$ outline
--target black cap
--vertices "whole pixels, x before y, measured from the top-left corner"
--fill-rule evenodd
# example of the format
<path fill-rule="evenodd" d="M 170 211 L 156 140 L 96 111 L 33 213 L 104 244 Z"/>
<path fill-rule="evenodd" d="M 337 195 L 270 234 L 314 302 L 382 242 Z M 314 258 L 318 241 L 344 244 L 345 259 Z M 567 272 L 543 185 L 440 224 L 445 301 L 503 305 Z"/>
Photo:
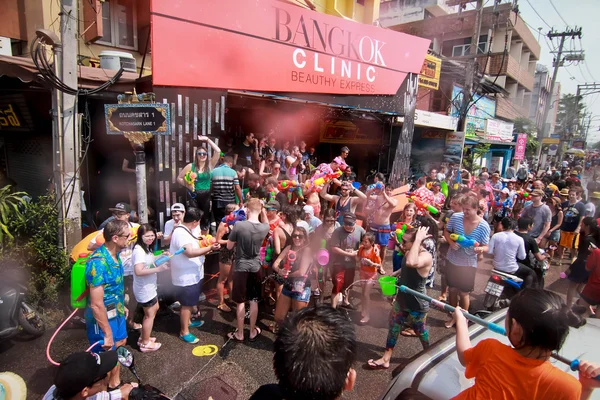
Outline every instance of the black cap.
<path fill-rule="evenodd" d="M 343 221 L 345 225 L 355 225 L 357 219 L 355 214 L 350 212 L 348 212 L 344 214 Z"/>
<path fill-rule="evenodd" d="M 129 204 L 120 202 L 122 203 L 117 203 L 114 208 L 109 208 L 110 211 L 115 212 L 121 212 L 130 213 L 132 209 L 131 208 Z"/>
<path fill-rule="evenodd" d="M 54 383 L 57 389 L 57 393 L 63 398 L 67 398 L 72 397 L 85 388 L 90 387 L 98 380 L 105 376 L 117 365 L 118 359 L 116 351 L 107 351 L 99 354 L 84 352 L 79 352 L 71 354 L 61 363 L 55 376 Z"/>

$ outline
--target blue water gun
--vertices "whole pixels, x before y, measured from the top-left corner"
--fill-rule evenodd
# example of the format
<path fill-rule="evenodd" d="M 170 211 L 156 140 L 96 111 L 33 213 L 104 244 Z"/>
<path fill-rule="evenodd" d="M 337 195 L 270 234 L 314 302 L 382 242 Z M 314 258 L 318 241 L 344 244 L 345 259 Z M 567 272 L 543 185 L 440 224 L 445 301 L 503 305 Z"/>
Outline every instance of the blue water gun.
<path fill-rule="evenodd" d="M 451 234 L 450 235 L 450 239 L 458 243 L 461 247 L 466 248 L 475 247 L 479 247 L 479 242 L 473 241 L 475 240 L 470 239 L 463 235 L 453 233 Z"/>
<path fill-rule="evenodd" d="M 222 218 L 222 222 L 229 226 L 233 226 L 237 222 L 246 220 L 246 214 L 244 210 L 243 209 L 239 209 Z"/>

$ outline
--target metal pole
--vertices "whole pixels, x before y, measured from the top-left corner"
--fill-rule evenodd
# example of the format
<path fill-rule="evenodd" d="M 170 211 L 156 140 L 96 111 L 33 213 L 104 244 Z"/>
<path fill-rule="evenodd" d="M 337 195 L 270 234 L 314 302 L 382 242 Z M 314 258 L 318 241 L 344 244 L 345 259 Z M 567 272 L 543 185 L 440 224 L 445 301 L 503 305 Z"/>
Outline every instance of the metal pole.
<path fill-rule="evenodd" d="M 65 248 L 70 249 L 81 240 L 81 201 L 79 175 L 78 171 L 80 156 L 80 148 L 77 147 L 80 142 L 80 132 L 77 120 L 77 96 L 62 93 L 62 108 L 63 114 L 62 119 L 63 145 L 62 149 L 64 186 L 63 187 L 65 203 L 67 207 L 64 226 L 66 233 Z M 62 51 L 62 80 L 68 87 L 78 88 L 77 54 L 78 28 L 77 24 L 79 20 L 77 0 L 62 0 L 61 27 Z"/>
<path fill-rule="evenodd" d="M 146 168 L 145 154 L 143 145 L 137 145 L 134 151 L 136 162 L 136 179 L 137 201 L 137 211 L 140 223 L 148 223 L 147 191 Z"/>

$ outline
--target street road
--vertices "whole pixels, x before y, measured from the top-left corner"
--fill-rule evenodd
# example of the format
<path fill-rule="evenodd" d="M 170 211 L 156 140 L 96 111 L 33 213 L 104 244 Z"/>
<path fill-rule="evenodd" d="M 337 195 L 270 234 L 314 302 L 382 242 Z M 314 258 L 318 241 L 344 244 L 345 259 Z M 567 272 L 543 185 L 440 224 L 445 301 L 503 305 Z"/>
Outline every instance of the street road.
<path fill-rule="evenodd" d="M 263 333 L 257 341 L 241 343 L 227 342 L 226 335 L 236 323 L 234 313 L 223 314 L 208 302 L 203 302 L 202 309 L 206 324 L 194 333 L 200 338 L 200 344 L 210 344 L 218 346 L 220 350 L 215 356 L 196 357 L 192 353 L 193 345 L 185 344 L 178 339 L 179 317 L 173 313 L 157 317 L 153 333 L 163 345 L 159 351 L 152 353 L 144 353 L 134 350 L 138 373 L 143 381 L 157 387 L 170 396 L 180 399 L 207 399 L 211 394 L 215 400 L 226 399 L 246 399 L 262 384 L 276 382 L 272 367 L 272 347 L 274 335 L 267 331 L 266 325 L 273 320 L 272 313 L 262 304 L 259 317 Z M 357 379 L 355 390 L 343 396 L 347 399 L 376 399 L 385 389 L 394 374 L 398 372 L 405 363 L 422 350 L 419 340 L 414 338 L 399 337 L 389 371 L 372 371 L 365 368 L 366 361 L 371 358 L 378 358 L 384 350 L 387 333 L 387 321 L 390 305 L 377 291 L 373 290 L 374 310 L 369 326 L 357 326 L 358 348 L 356 365 Z M 51 385 L 54 368 L 46 360 L 45 347 L 54 329 L 50 329 L 43 337 L 32 341 L 13 341 L 0 344 L 0 371 L 11 371 L 20 375 L 27 381 L 30 399 L 39 399 Z M 80 328 L 72 328 L 60 332 L 54 342 L 51 353 L 55 359 L 59 360 L 72 352 L 85 350 L 88 346 L 84 330 Z M 427 319 L 432 344 L 455 334 L 453 329 L 446 329 L 443 324 L 447 316 L 436 310 L 432 310 Z M 476 289 L 472 296 L 471 310 L 477 310 L 483 299 L 483 292 L 491 267 L 490 258 L 485 258 L 477 272 Z M 566 282 L 558 277 L 560 269 L 553 265 L 546 279 L 546 287 L 564 296 L 566 292 Z M 356 284 L 352 304 L 360 304 L 359 286 Z M 122 380 L 134 380 L 133 376 L 127 371 L 122 371 Z M 439 294 L 439 276 L 436 288 L 429 292 L 435 299 Z M 349 315 L 357 322 L 360 318 L 359 311 L 350 311 Z M 137 334 L 127 343 L 136 348 Z"/>

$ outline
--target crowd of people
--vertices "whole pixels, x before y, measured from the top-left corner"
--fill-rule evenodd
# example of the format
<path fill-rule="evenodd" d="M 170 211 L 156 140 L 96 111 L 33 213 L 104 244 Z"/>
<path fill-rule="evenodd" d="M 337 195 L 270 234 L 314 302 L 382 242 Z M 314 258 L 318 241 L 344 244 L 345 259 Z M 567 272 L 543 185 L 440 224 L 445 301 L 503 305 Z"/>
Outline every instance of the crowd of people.
<path fill-rule="evenodd" d="M 141 329 L 139 348 L 143 353 L 159 350 L 161 345 L 151 333 L 158 308 L 158 274 L 169 272 L 180 317 L 179 339 L 187 343 L 199 343 L 193 329 L 204 325 L 197 312 L 206 256 L 218 253 L 217 309 L 224 313 L 236 312 L 236 327 L 227 335 L 230 341 L 254 341 L 263 332 L 257 322 L 259 300 L 264 302 L 275 318 L 268 329 L 277 334 L 275 368 L 280 384 L 277 388 L 261 388 L 254 398 L 299 398 L 296 393 L 310 393 L 310 384 L 327 385 L 317 379 L 308 383 L 289 377 L 286 371 L 291 368 L 285 354 L 308 350 L 291 349 L 300 341 L 318 333 L 292 326 L 307 318 L 334 336 L 326 326 L 341 316 L 332 311 L 340 307 L 355 308 L 350 287 L 361 284 L 360 324 L 369 324 L 371 316 L 371 292 L 381 275 L 396 277 L 398 283 L 423 294 L 434 285 L 436 275 L 441 275 L 441 300 L 468 311 L 478 266 L 485 252 L 492 255 L 494 268 L 524 279 L 523 298 L 550 296 L 543 288 L 543 264 L 547 259 L 566 264 L 563 275 L 570 281 L 566 305 L 554 297 L 543 301 L 554 309 L 552 316 L 564 320 L 564 329 L 550 341 L 537 338 L 547 326 L 529 328 L 526 312 L 537 312 L 527 299 L 511 304 L 509 336 L 515 348 L 497 350 L 523 358 L 532 358 L 524 348 L 531 349 L 537 360 L 547 360 L 550 351 L 559 349 L 570 325 L 576 325 L 600 303 L 600 251 L 596 247 L 600 240 L 596 211 L 600 187 L 588 186 L 589 202 L 582 198 L 580 170 L 549 170 L 534 176 L 524 167 L 508 169 L 505 177 L 482 170 L 477 177 L 455 166 L 441 167 L 418 179 L 410 194 L 412 201 L 398 211 L 399 191 L 386 183 L 383 175 L 377 174 L 372 182 L 360 185 L 346 160 L 350 151 L 346 146 L 331 162 L 319 164 L 312 149 L 284 142 L 279 149 L 276 138 L 270 134 L 259 140 L 249 133 L 231 155 L 226 155 L 209 139 L 198 149 L 195 160 L 181 171 L 177 182 L 187 190 L 187 204 L 174 203 L 170 210 L 172 218 L 160 233 L 150 224 L 135 226 L 128 221 L 127 207 L 120 203 L 112 210 L 115 217 L 104 225 L 101 243 L 95 237 L 87 248 L 94 250 L 87 264 L 86 277 L 90 290 L 86 321 L 90 343 L 107 350 L 126 341 L 128 318 L 140 306 L 144 314 L 141 325 L 130 319 L 130 328 Z M 400 290 L 392 301 L 385 352 L 381 358 L 366 362 L 371 369 L 387 369 L 399 335 L 418 337 L 425 350 L 430 344 L 427 326 L 428 302 Z M 469 350 L 463 314 L 457 311 L 445 324 L 449 329 L 456 325 L 459 357 L 467 366 L 468 374 L 479 378 L 483 363 L 475 360 L 497 344 L 479 345 Z M 343 373 L 327 398 L 335 398 L 354 385 L 353 354 L 343 355 Z M 334 324 L 347 330 L 331 338 L 343 344 L 338 351 L 324 343 L 328 351 L 355 352 L 354 326 L 346 320 Z M 169 262 L 158 265 L 154 251 L 159 240 L 168 247 Z M 121 384 L 118 370 L 107 373 L 108 391 L 115 390 Z M 327 359 L 297 367 L 311 377 L 312 368 L 326 368 Z M 590 366 L 583 375 L 588 378 L 600 372 L 595 364 Z M 574 317 L 571 307 L 579 296 L 579 317 Z M 325 293 L 331 281 L 331 296 L 328 304 Z M 285 397 L 267 397 L 274 392 L 283 392 Z M 320 306 L 307 308 L 312 299 Z M 249 331 L 244 329 L 249 315 Z M 567 375 L 556 378 L 564 383 Z M 476 398 L 466 394 L 462 398 Z"/>

